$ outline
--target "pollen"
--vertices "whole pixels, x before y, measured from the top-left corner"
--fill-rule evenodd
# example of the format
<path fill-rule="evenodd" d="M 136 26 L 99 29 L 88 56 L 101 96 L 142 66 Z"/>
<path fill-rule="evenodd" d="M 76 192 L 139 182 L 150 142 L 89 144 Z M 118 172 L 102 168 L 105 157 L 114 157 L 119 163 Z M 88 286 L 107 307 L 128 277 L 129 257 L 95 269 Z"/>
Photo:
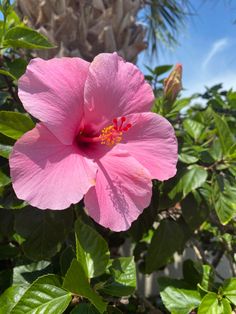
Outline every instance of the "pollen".
<path fill-rule="evenodd" d="M 121 142 L 123 134 L 123 132 L 127 132 L 131 127 L 132 125 L 129 123 L 124 125 L 125 121 L 126 121 L 126 117 L 120 117 L 122 118 L 117 118 L 113 119 L 113 125 L 110 125 L 102 129 L 100 136 L 101 142 L 101 144 L 104 144 L 108 146 L 113 146 Z"/>

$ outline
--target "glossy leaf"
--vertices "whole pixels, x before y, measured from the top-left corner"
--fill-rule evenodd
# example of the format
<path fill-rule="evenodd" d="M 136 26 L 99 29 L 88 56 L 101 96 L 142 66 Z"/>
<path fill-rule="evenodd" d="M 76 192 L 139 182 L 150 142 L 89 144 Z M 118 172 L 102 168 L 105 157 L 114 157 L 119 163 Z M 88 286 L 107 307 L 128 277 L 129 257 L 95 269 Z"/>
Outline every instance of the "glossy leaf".
<path fill-rule="evenodd" d="M 12 309 L 17 303 L 25 292 L 27 288 L 26 286 L 18 285 L 14 285 L 6 290 L 0 297 L 0 314 L 10 314 Z"/>
<path fill-rule="evenodd" d="M 29 263 L 31 264 L 26 264 L 14 267 L 13 272 L 13 283 L 18 285 L 31 283 L 39 277 L 44 275 L 53 270 L 50 267 L 50 262 L 46 261 L 38 261 L 40 262 Z"/>
<path fill-rule="evenodd" d="M 85 224 L 81 220 L 77 220 L 75 224 L 76 246 L 76 251 L 77 259 L 84 268 L 86 275 L 90 278 L 95 277 L 104 273 L 109 260 L 109 255 L 110 255 L 106 241 L 92 228 Z"/>
<path fill-rule="evenodd" d="M 20 48 L 35 49 L 46 49 L 55 47 L 47 40 L 47 38 L 38 32 L 32 29 L 25 27 L 20 26 L 16 26 L 14 27 L 9 29 L 6 33 L 4 39 L 3 46 L 6 47 Z"/>
<path fill-rule="evenodd" d="M 27 116 L 23 114 L 16 112 L 5 111 L 1 111 L 0 114 L 0 133 L 4 134 L 4 135 L 14 139 L 18 139 L 20 137 L 26 132 L 30 130 L 34 127 L 34 124 L 32 120 Z"/>
<path fill-rule="evenodd" d="M 173 314 L 188 314 L 194 309 L 198 307 L 201 301 L 200 295 L 198 291 L 185 288 L 185 283 L 181 284 L 181 281 L 168 279 L 164 278 L 159 278 L 158 282 L 160 286 L 160 294 L 163 302 L 166 308 Z"/>
<path fill-rule="evenodd" d="M 185 196 L 186 198 L 187 194 L 196 189 L 202 186 L 205 182 L 207 178 L 207 172 L 203 167 L 196 165 L 192 165 L 194 166 L 189 166 L 187 170 L 180 175 L 180 177 L 176 179 L 177 181 L 173 188 L 172 189 L 168 194 L 171 199 L 173 199 L 177 196 L 175 195 L 182 194 L 184 198 Z"/>
<path fill-rule="evenodd" d="M 106 310 L 107 304 L 102 300 L 101 296 L 96 293 L 91 287 L 87 276 L 82 265 L 81 266 L 80 262 L 75 259 L 74 259 L 71 264 L 71 265 L 66 274 L 65 277 L 63 284 L 63 288 L 69 291 L 74 294 L 87 298 L 98 310 L 101 314 L 102 313 Z"/>
<path fill-rule="evenodd" d="M 41 277 L 32 283 L 20 298 L 9 313 L 9 314 L 36 313 L 59 314 L 63 313 L 68 306 L 71 300 L 71 294 L 63 289 L 61 287 L 60 278 L 54 275 L 47 275 L 42 277 Z"/>
<path fill-rule="evenodd" d="M 215 275 L 213 267 L 210 265 L 202 265 L 203 273 L 202 277 L 201 286 L 206 290 L 210 291 L 212 288 L 214 281 L 214 277 Z"/>
<path fill-rule="evenodd" d="M 104 286 L 102 290 L 104 292 L 107 294 L 118 297 L 127 296 L 133 293 L 136 287 L 136 272 L 135 263 L 132 257 L 122 257 L 120 258 L 114 259 L 111 266 L 109 267 L 109 271 L 112 276 L 112 279 L 107 282 Z"/>
<path fill-rule="evenodd" d="M 200 314 L 231 314 L 232 312 L 231 306 L 230 305 L 228 301 L 223 299 L 221 300 L 219 300 L 217 294 L 212 292 L 205 295 L 200 305 L 197 313 Z"/>
<path fill-rule="evenodd" d="M 224 119 L 220 116 L 218 114 L 214 113 L 214 119 L 218 134 L 222 149 L 224 154 L 227 155 L 230 148 L 234 145 L 235 141 L 233 135 L 230 130 L 228 125 L 225 119 Z"/>
<path fill-rule="evenodd" d="M 197 121 L 195 121 L 191 119 L 186 119 L 183 121 L 183 125 L 188 134 L 194 139 L 197 140 L 201 135 L 205 128 L 205 126 Z"/>
<path fill-rule="evenodd" d="M 222 290 L 223 288 L 223 293 L 230 301 L 231 302 L 236 306 L 236 278 L 232 278 L 225 281 Z"/>

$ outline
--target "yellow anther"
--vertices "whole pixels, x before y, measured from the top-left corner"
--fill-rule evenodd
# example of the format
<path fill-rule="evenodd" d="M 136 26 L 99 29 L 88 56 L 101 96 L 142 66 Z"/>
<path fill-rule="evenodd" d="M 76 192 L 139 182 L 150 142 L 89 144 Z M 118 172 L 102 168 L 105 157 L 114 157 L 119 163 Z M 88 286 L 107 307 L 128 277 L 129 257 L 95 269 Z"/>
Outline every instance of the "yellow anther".
<path fill-rule="evenodd" d="M 112 146 L 118 143 L 122 140 L 122 131 L 119 131 L 114 128 L 115 127 L 111 125 L 109 126 L 104 128 L 101 132 L 100 139 L 101 137 L 101 144 L 104 144 L 111 147 Z"/>

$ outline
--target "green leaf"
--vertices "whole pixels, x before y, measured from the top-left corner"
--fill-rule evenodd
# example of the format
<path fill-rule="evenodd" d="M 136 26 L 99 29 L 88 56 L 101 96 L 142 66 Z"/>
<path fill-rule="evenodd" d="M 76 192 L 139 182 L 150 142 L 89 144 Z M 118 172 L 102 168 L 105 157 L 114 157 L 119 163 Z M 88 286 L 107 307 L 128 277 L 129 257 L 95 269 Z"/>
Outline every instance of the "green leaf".
<path fill-rule="evenodd" d="M 217 294 L 212 292 L 205 295 L 205 296 L 202 300 L 197 313 L 200 314 L 231 314 L 232 312 L 231 307 L 228 301 L 223 299 L 221 300 L 219 299 Z"/>
<path fill-rule="evenodd" d="M 11 7 L 10 13 L 9 11 L 8 13 L 6 23 L 6 29 L 12 28 L 12 27 L 22 23 L 23 24 L 21 21 L 20 17 L 18 16 L 14 10 L 14 5 L 15 7 L 14 2 Z"/>
<path fill-rule="evenodd" d="M 68 306 L 71 300 L 71 294 L 61 288 L 60 278 L 54 275 L 47 275 L 38 278 L 37 280 L 32 283 L 17 302 L 9 313 L 10 314 L 20 314 L 24 313 L 31 314 L 40 313 L 55 314 L 55 313 L 59 314 L 63 313 Z"/>
<path fill-rule="evenodd" d="M 236 305 L 236 278 L 231 278 L 227 280 L 226 280 L 223 285 L 222 290 L 223 290 L 223 294 L 235 305 Z"/>
<path fill-rule="evenodd" d="M 81 220 L 77 220 L 75 224 L 76 248 L 76 253 L 77 259 L 84 268 L 86 275 L 90 278 L 98 276 L 104 273 L 109 260 L 110 253 L 109 252 L 108 246 L 105 240 L 92 228 L 85 224 Z"/>
<path fill-rule="evenodd" d="M 181 153 L 179 156 L 179 160 L 184 163 L 189 164 L 196 163 L 199 159 L 198 157 L 185 153 Z"/>
<path fill-rule="evenodd" d="M 119 308 L 114 305 L 115 306 L 111 305 L 108 305 L 107 312 L 107 314 L 122 314 L 123 313 Z"/>
<path fill-rule="evenodd" d="M 17 80 L 18 79 L 24 74 L 26 69 L 27 63 L 24 59 L 18 58 L 20 59 L 16 59 L 11 62 L 7 63 L 7 65 L 9 69 L 10 74 L 14 76 Z"/>
<path fill-rule="evenodd" d="M 4 173 L 0 170 L 0 187 L 3 187 L 7 185 L 11 182 L 11 179 Z"/>
<path fill-rule="evenodd" d="M 198 291 L 184 288 L 181 287 L 181 281 L 173 280 L 166 280 L 166 278 L 159 278 L 158 282 L 160 286 L 160 294 L 163 302 L 165 306 L 171 313 L 172 314 L 188 314 L 194 309 L 198 307 L 201 301 L 201 299 L 200 295 Z"/>
<path fill-rule="evenodd" d="M 107 282 L 104 286 L 102 290 L 104 292 L 110 295 L 119 297 L 126 296 L 127 296 L 133 293 L 136 287 L 136 272 L 135 263 L 133 259 L 133 257 L 122 257 L 120 258 L 114 259 L 111 266 L 109 267 L 109 271 L 112 276 L 112 279 Z"/>
<path fill-rule="evenodd" d="M 174 199 L 178 194 L 182 194 L 184 199 L 187 195 L 187 194 L 194 190 L 195 190 L 200 187 L 204 184 L 207 178 L 207 172 L 203 167 L 196 165 L 192 165 L 194 166 L 189 166 L 187 170 L 180 174 L 180 177 L 177 177 L 176 180 L 177 181 L 175 185 L 172 189 L 168 194 L 168 196 L 172 199 Z"/>
<path fill-rule="evenodd" d="M 4 135 L 14 139 L 18 139 L 20 137 L 26 132 L 34 128 L 34 124 L 32 120 L 27 116 L 23 114 L 16 112 L 4 111 L 0 111 L 0 133 L 4 134 Z"/>
<path fill-rule="evenodd" d="M 158 76 L 159 76 L 167 72 L 172 69 L 173 65 L 161 65 L 163 66 L 158 66 L 154 69 L 153 73 L 157 75 Z"/>
<path fill-rule="evenodd" d="M 165 219 L 161 221 L 160 225 L 158 227 L 155 231 L 148 249 L 146 259 L 146 273 L 150 273 L 166 265 L 175 252 L 181 248 L 184 238 L 183 230 L 182 229 L 177 222 L 170 220 Z"/>
<path fill-rule="evenodd" d="M 27 288 L 27 287 L 20 285 L 14 285 L 6 290 L 0 297 L 0 314 L 9 314 L 14 306 L 20 299 L 25 292 Z"/>
<path fill-rule="evenodd" d="M 19 254 L 19 249 L 9 244 L 0 244 L 0 261 L 2 260 L 14 258 Z"/>
<path fill-rule="evenodd" d="M 0 144 L 0 156 L 8 159 L 10 154 L 12 150 L 12 146 L 8 145 L 6 145 Z"/>
<path fill-rule="evenodd" d="M 71 264 L 72 261 L 75 257 L 75 253 L 72 247 L 73 246 L 67 246 L 61 254 L 60 257 L 60 266 L 61 274 L 64 276 L 66 273 Z"/>
<path fill-rule="evenodd" d="M 131 228 L 130 227 L 129 232 L 135 241 L 135 242 L 139 242 L 144 236 L 148 234 L 153 225 L 153 222 L 156 220 L 157 216 L 157 210 L 159 199 L 159 194 L 157 190 L 153 186 L 153 190 L 151 202 L 149 206 L 143 212 L 138 218 L 138 219 L 133 222 Z"/>
<path fill-rule="evenodd" d="M 11 286 L 12 282 L 12 269 L 8 268 L 2 269 L 2 267 L 1 266 L 0 273 L 0 296 L 2 292 L 6 289 Z"/>
<path fill-rule="evenodd" d="M 235 144 L 235 140 L 232 133 L 231 132 L 227 122 L 225 122 L 227 121 L 218 115 L 219 114 L 214 113 L 214 119 L 219 137 L 221 145 L 224 155 L 227 155 L 231 147 Z"/>
<path fill-rule="evenodd" d="M 221 301 L 223 309 L 223 310 L 222 314 L 231 314 L 233 313 L 232 310 L 231 306 L 228 300 L 226 299 L 222 299 Z"/>
<path fill-rule="evenodd" d="M 214 274 L 215 276 L 214 269 L 209 265 L 202 265 L 203 272 L 201 284 L 202 288 L 209 291 L 210 290 L 211 290 L 214 283 Z"/>
<path fill-rule="evenodd" d="M 104 313 L 105 309 L 106 311 L 107 304 L 102 300 L 101 296 L 96 293 L 91 287 L 89 283 L 88 277 L 87 277 L 83 267 L 80 263 L 80 262 L 75 259 L 74 259 L 71 264 L 71 265 L 66 274 L 65 277 L 63 284 L 63 288 L 79 296 L 85 297 L 86 298 L 97 308 L 100 313 Z"/>
<path fill-rule="evenodd" d="M 15 194 L 13 190 L 11 185 L 8 185 L 4 187 L 4 191 L 2 191 L 0 198 L 0 208 L 9 209 L 19 209 L 27 206 L 27 205 L 24 201 L 17 199 Z"/>
<path fill-rule="evenodd" d="M 4 91 L 0 91 L 0 106 L 4 105 L 7 101 L 9 98 L 10 100 L 10 94 L 9 93 Z"/>
<path fill-rule="evenodd" d="M 69 209 L 62 211 L 39 210 L 35 208 L 28 207 L 21 210 L 17 211 L 15 218 L 15 229 L 17 233 L 26 239 L 23 243 L 22 247 L 26 256 L 32 260 L 40 260 L 47 259 L 55 255 L 60 249 L 62 244 L 65 240 L 68 233 L 72 230 L 73 226 L 73 211 Z"/>
<path fill-rule="evenodd" d="M 209 150 L 208 151 L 208 152 L 212 157 L 215 161 L 219 161 L 222 160 L 223 154 L 222 148 L 221 145 L 219 138 L 215 138 Z"/>
<path fill-rule="evenodd" d="M 80 304 L 73 309 L 70 313 L 71 314 L 97 314 L 99 313 L 93 305 L 88 303 L 82 303 Z"/>
<path fill-rule="evenodd" d="M 170 112 L 166 114 L 166 117 L 169 118 L 173 117 L 179 114 L 181 110 L 182 109 L 190 104 L 190 103 L 192 99 L 192 97 L 188 98 L 177 99 L 174 104 L 173 104 Z"/>
<path fill-rule="evenodd" d="M 232 218 L 235 217 L 236 213 L 236 188 L 235 186 L 231 186 L 225 179 L 224 182 L 223 187 L 218 186 L 221 183 L 217 182 L 217 187 L 213 190 L 213 195 L 216 213 L 221 223 L 224 225 L 231 221 Z"/>
<path fill-rule="evenodd" d="M 8 76 L 9 77 L 13 80 L 16 80 L 16 77 L 8 71 L 6 70 L 0 69 L 0 75 Z"/>
<path fill-rule="evenodd" d="M 21 26 L 17 26 L 12 28 L 7 31 L 4 38 L 3 45 L 5 47 L 21 48 L 34 49 L 44 49 L 53 48 L 54 46 L 49 42 L 47 38 L 38 32 L 32 29 L 25 27 Z"/>
<path fill-rule="evenodd" d="M 183 122 L 183 124 L 184 128 L 187 132 L 195 141 L 198 140 L 205 128 L 206 127 L 202 124 L 194 120 L 190 119 L 185 119 Z"/>
<path fill-rule="evenodd" d="M 209 209 L 205 204 L 204 202 L 198 202 L 192 193 L 188 194 L 186 198 L 181 202 L 181 205 L 182 215 L 184 219 L 191 231 L 193 231 L 199 227 L 206 219 L 209 213 Z"/>
<path fill-rule="evenodd" d="M 45 275 L 51 271 L 53 270 L 51 269 L 50 268 L 50 262 L 46 261 L 38 261 L 40 262 L 35 262 L 30 264 L 26 264 L 14 267 L 13 272 L 13 283 L 16 284 L 27 284 L 31 283 L 39 277 Z"/>
<path fill-rule="evenodd" d="M 183 262 L 183 275 L 184 279 L 192 288 L 196 289 L 198 283 L 200 283 L 202 279 L 203 271 L 201 263 L 188 259 Z"/>
<path fill-rule="evenodd" d="M 9 210 L 4 208 L 5 209 L 0 209 L 0 233 L 3 237 L 7 238 L 12 236 L 14 232 L 14 216 L 12 212 L 12 211 Z"/>
<path fill-rule="evenodd" d="M 11 153 L 12 148 L 13 144 L 14 146 L 15 140 L 0 133 L 0 156 L 6 158 L 8 158 L 10 153 Z"/>

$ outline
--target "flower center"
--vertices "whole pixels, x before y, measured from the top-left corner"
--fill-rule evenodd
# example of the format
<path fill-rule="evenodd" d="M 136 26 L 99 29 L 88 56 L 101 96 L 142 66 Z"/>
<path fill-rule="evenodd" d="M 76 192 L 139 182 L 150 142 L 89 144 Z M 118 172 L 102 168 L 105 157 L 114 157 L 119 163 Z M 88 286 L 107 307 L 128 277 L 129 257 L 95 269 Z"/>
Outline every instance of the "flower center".
<path fill-rule="evenodd" d="M 101 144 L 104 144 L 108 146 L 112 146 L 120 142 L 122 139 L 123 132 L 124 132 L 128 131 L 131 127 L 132 125 L 129 123 L 125 125 L 124 124 L 125 120 L 126 122 L 126 117 L 122 117 L 119 119 L 113 119 L 113 125 L 108 126 L 104 128 L 101 132 L 100 136 Z"/>
<path fill-rule="evenodd" d="M 128 130 L 132 127 L 131 123 L 125 124 L 124 124 L 126 120 L 126 117 L 122 117 L 117 119 L 117 118 L 113 119 L 113 125 L 110 125 L 102 129 L 101 133 L 99 136 L 95 137 L 90 137 L 86 136 L 83 132 L 80 132 L 77 138 L 80 143 L 99 143 L 104 144 L 108 146 L 112 146 L 115 145 L 121 141 L 122 139 L 123 132 L 129 131 Z"/>

